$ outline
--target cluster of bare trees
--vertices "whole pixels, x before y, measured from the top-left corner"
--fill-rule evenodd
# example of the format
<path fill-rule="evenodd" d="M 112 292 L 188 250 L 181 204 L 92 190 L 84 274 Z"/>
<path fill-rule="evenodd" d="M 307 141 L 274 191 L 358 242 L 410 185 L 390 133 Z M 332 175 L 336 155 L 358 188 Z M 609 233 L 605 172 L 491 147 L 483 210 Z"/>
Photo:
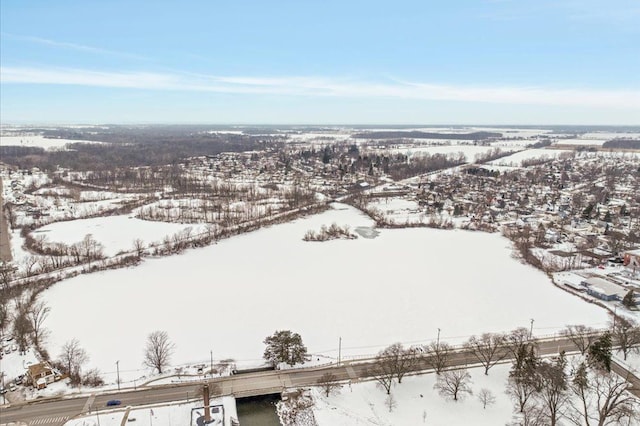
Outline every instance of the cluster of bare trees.
<path fill-rule="evenodd" d="M 102 244 L 93 238 L 92 234 L 87 234 L 82 240 L 76 243 L 69 245 L 62 243 L 47 243 L 45 235 L 40 235 L 34 239 L 29 232 L 22 232 L 25 237 L 25 246 L 30 250 L 40 255 L 39 257 L 33 256 L 26 257 L 23 262 L 25 277 L 29 277 L 37 274 L 49 272 L 66 267 L 85 264 L 105 259 L 104 248 Z"/>
<path fill-rule="evenodd" d="M 494 160 L 512 155 L 515 151 L 504 151 L 497 147 L 495 147 L 484 153 L 476 154 L 475 159 L 475 163 L 486 163 Z"/>
<path fill-rule="evenodd" d="M 348 224 L 342 227 L 336 224 L 337 223 L 332 223 L 329 227 L 322 225 L 321 229 L 317 232 L 312 230 L 308 230 L 305 234 L 303 238 L 304 241 L 325 241 L 335 239 L 353 239 L 357 238 L 357 235 L 351 232 Z"/>
<path fill-rule="evenodd" d="M 296 182 L 290 187 L 285 186 L 281 187 L 276 186 L 277 190 L 269 189 L 258 191 L 255 185 L 243 185 L 228 183 L 218 185 L 227 188 L 224 196 L 216 194 L 192 194 L 190 199 L 169 199 L 141 208 L 138 212 L 137 217 L 147 220 L 186 223 L 214 223 L 227 227 L 246 222 L 270 218 L 274 215 L 285 211 L 310 205 L 316 202 L 314 191 L 306 183 Z"/>
<path fill-rule="evenodd" d="M 505 391 L 514 402 L 513 426 L 554 426 L 565 420 L 577 425 L 603 425 L 633 424 L 640 419 L 640 404 L 628 392 L 631 386 L 626 377 L 620 377 L 611 370 L 612 346 L 615 341 L 624 355 L 640 347 L 640 334 L 635 323 L 619 317 L 611 317 L 610 331 L 603 333 L 582 325 L 569 326 L 561 333 L 576 345 L 582 355 L 570 364 L 562 353 L 551 359 L 540 359 L 536 341 L 531 339 L 530 330 L 519 328 L 505 334 L 488 333 L 470 337 L 463 347 L 466 354 L 483 366 L 485 374 L 497 363 L 507 358 L 513 360 Z M 395 382 L 400 384 L 405 374 L 430 367 L 439 375 L 434 387 L 443 397 L 458 401 L 473 394 L 470 373 L 465 369 L 447 369 L 447 360 L 452 351 L 450 345 L 437 341 L 427 346 L 404 348 L 399 344 L 392 345 L 379 353 L 372 369 L 368 372 L 389 395 Z M 481 389 L 476 396 L 484 407 L 495 402 L 495 397 L 488 389 Z M 335 378 L 327 377 L 319 381 L 328 397 L 336 385 Z"/>
<path fill-rule="evenodd" d="M 466 157 L 464 153 L 460 152 L 455 154 L 440 154 L 442 153 L 414 155 L 410 157 L 400 155 L 391 157 L 388 173 L 391 178 L 395 180 L 399 180 L 453 167 L 466 163 Z"/>
<path fill-rule="evenodd" d="M 82 367 L 88 362 L 89 357 L 85 349 L 81 347 L 78 339 L 73 339 L 66 342 L 62 347 L 58 358 L 54 363 L 61 373 L 69 377 L 72 386 L 76 386 L 81 384 L 86 385 L 92 385 L 96 386 L 102 384 L 98 370 L 91 370 L 84 375 L 82 373 Z"/>
<path fill-rule="evenodd" d="M 71 386 L 99 386 L 105 384 L 98 369 L 91 369 L 83 372 L 84 366 L 89 362 L 89 355 L 77 339 L 71 339 L 63 345 L 57 359 L 52 363 L 63 375 L 69 378 Z M 169 338 L 168 334 L 164 331 L 154 331 L 147 336 L 145 348 L 143 364 L 155 370 L 161 375 L 170 362 L 175 346 Z"/>
<path fill-rule="evenodd" d="M 622 377 L 607 369 L 598 354 L 599 349 L 593 351 L 585 358 L 569 363 L 563 353 L 550 360 L 543 360 L 537 357 L 534 351 L 527 352 L 525 357 L 513 363 L 509 376 L 506 392 L 515 403 L 515 414 L 513 425 L 538 426 L 557 425 L 566 420 L 577 425 L 611 425 L 634 424 L 640 420 L 640 407 L 637 400 L 629 393 L 632 385 L 627 381 L 627 377 Z M 598 342 L 604 341 L 607 347 L 605 336 L 594 342 L 595 347 L 602 347 Z M 610 352 L 610 341 L 608 345 Z"/>
<path fill-rule="evenodd" d="M 417 371 L 429 367 L 434 369 L 438 375 L 443 371 L 447 364 L 447 361 L 453 350 L 451 346 L 445 342 L 434 342 L 427 345 L 405 348 L 399 343 L 394 344 L 381 351 L 376 357 L 376 361 L 370 371 L 367 371 L 367 376 L 372 376 L 383 389 L 389 394 L 395 382 L 400 384 L 404 376 L 413 371 Z"/>

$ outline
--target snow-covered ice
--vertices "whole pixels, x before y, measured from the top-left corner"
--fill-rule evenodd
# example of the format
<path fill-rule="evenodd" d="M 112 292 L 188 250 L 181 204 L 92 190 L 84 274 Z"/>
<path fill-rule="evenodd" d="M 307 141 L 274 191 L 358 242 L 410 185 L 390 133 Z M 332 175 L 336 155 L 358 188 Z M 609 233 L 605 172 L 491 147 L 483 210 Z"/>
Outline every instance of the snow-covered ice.
<path fill-rule="evenodd" d="M 62 343 L 76 337 L 91 356 L 90 365 L 98 367 L 108 380 L 115 381 L 115 361 L 120 360 L 121 374 L 140 374 L 146 335 L 155 330 L 166 330 L 176 345 L 173 363 L 207 362 L 212 349 L 215 359 L 257 360 L 262 356 L 264 338 L 279 329 L 290 329 L 301 334 L 310 352 L 337 356 L 338 337 L 342 337 L 343 355 L 372 354 L 393 342 L 420 343 L 435 339 L 438 327 L 442 330 L 441 339 L 457 343 L 474 333 L 505 331 L 528 325 L 535 318 L 534 334 L 547 335 L 571 323 L 601 327 L 607 322 L 606 311 L 554 287 L 545 274 L 513 259 L 509 241 L 497 234 L 421 229 L 382 230 L 376 239 L 337 240 L 314 244 L 302 241 L 305 231 L 327 225 L 372 226 L 372 220 L 351 207 L 336 205 L 338 209 L 224 240 L 215 245 L 166 258 L 146 259 L 140 266 L 79 276 L 56 284 L 42 295 L 52 309 L 46 325 L 51 331 L 49 351 L 56 358 Z"/>

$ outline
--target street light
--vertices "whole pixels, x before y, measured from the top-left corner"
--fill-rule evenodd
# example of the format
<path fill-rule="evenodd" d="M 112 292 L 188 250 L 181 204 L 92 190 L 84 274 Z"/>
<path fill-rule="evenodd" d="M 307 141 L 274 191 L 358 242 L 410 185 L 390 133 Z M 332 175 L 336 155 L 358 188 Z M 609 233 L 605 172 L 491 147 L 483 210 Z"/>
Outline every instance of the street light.
<path fill-rule="evenodd" d="M 437 343 L 436 347 L 439 348 L 439 342 L 441 329 L 440 328 L 436 329 L 438 330 L 437 339 Z"/>

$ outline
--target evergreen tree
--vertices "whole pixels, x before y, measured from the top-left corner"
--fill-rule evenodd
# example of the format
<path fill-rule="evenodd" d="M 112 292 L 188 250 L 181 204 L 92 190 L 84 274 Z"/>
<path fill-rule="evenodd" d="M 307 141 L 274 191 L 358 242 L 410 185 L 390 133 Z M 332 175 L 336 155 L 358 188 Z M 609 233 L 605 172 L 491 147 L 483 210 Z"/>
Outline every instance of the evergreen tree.
<path fill-rule="evenodd" d="M 591 365 L 597 368 L 603 369 L 608 372 L 611 370 L 612 344 L 610 332 L 605 332 L 602 336 L 589 347 L 588 354 L 588 358 Z"/>
<path fill-rule="evenodd" d="M 277 331 L 272 335 L 265 338 L 264 342 L 267 346 L 263 355 L 264 359 L 275 365 L 282 362 L 292 366 L 298 363 L 304 363 L 307 353 L 307 349 L 303 344 L 301 336 L 297 333 L 293 333 L 288 330 Z"/>
<path fill-rule="evenodd" d="M 635 306 L 634 299 L 634 291 L 632 288 L 624 297 L 622 300 L 622 304 L 628 308 Z"/>

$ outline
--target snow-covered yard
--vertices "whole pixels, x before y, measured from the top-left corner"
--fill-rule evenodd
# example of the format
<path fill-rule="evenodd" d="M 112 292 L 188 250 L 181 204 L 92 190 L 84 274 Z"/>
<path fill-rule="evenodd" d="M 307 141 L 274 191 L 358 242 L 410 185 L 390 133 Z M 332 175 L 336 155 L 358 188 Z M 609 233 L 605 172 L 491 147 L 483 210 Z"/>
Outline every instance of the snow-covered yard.
<path fill-rule="evenodd" d="M 443 398 L 433 387 L 437 379 L 437 374 L 429 374 L 405 377 L 400 385 L 395 383 L 391 392 L 396 405 L 390 412 L 386 403 L 387 393 L 374 381 L 342 386 L 339 392 L 327 398 L 318 387 L 313 390 L 313 397 L 315 404 L 313 411 L 318 426 L 375 426 L 455 425 L 494 426 L 507 424 L 512 418 L 513 404 L 504 391 L 511 363 L 497 365 L 492 368 L 489 375 L 485 376 L 482 368 L 468 369 L 471 376 L 471 388 L 474 394 L 458 401 Z M 483 408 L 483 404 L 478 400 L 477 395 L 482 388 L 489 390 L 496 399 L 495 403 Z"/>
<path fill-rule="evenodd" d="M 326 225 L 372 226 L 372 220 L 351 207 L 337 205 L 331 211 L 224 240 L 215 245 L 166 258 L 148 259 L 136 267 L 84 275 L 58 283 L 42 295 L 52 309 L 45 326 L 51 330 L 49 351 L 55 359 L 63 343 L 76 337 L 91 356 L 89 366 L 100 368 L 107 382 L 115 382 L 115 363 L 118 359 L 122 378 L 140 377 L 146 336 L 154 330 L 166 330 L 176 345 L 173 364 L 208 362 L 211 350 L 215 359 L 259 360 L 263 352 L 263 338 L 282 328 L 300 332 L 310 352 L 337 357 L 338 338 L 342 336 L 343 356 L 374 353 L 393 342 L 421 343 L 436 339 L 437 329 L 442 329 L 441 339 L 456 343 L 481 332 L 506 331 L 535 322 L 534 334 L 547 335 L 569 324 L 605 325 L 607 312 L 555 288 L 544 274 L 513 259 L 509 241 L 497 234 L 421 229 L 382 230 L 376 239 L 337 240 L 311 244 L 301 240 L 306 231 Z"/>

